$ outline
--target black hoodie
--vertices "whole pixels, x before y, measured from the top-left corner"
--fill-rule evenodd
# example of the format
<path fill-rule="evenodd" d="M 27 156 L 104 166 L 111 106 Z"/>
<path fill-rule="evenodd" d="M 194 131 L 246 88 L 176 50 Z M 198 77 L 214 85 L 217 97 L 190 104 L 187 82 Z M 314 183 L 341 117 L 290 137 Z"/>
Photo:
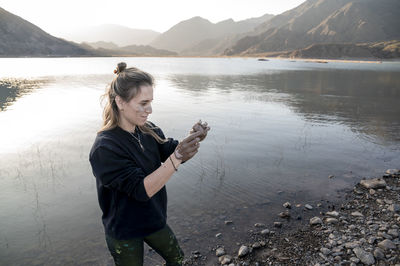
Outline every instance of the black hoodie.
<path fill-rule="evenodd" d="M 102 219 L 105 229 L 105 233 L 113 238 L 120 240 L 126 240 L 137 237 L 144 237 L 163 228 L 166 224 L 167 212 L 167 195 L 165 186 L 149 199 L 144 187 L 143 179 L 157 169 L 173 152 L 179 142 L 170 138 L 166 143 L 160 144 L 150 135 L 145 134 L 136 129 L 135 134 L 144 147 L 144 152 L 137 141 L 130 133 L 117 126 L 112 129 L 98 133 L 89 155 L 89 160 L 91 164 L 93 173 L 96 178 L 97 189 L 99 205 L 103 212 Z M 160 128 L 153 129 L 162 138 L 166 138 Z"/>

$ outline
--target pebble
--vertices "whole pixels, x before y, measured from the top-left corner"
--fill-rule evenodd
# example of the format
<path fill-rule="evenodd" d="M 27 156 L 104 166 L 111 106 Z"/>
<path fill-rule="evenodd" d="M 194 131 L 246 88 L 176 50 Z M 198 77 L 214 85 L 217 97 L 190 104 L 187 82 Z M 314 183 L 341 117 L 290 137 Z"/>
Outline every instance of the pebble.
<path fill-rule="evenodd" d="M 290 209 L 291 207 L 291 206 L 290 202 L 285 202 L 283 205 L 283 207 Z"/>
<path fill-rule="evenodd" d="M 218 233 L 214 236 L 217 238 L 220 238 L 222 235 L 222 233 Z"/>
<path fill-rule="evenodd" d="M 261 223 L 255 223 L 254 226 L 257 227 L 265 227 L 265 224 Z"/>
<path fill-rule="evenodd" d="M 396 247 L 396 246 L 391 240 L 387 239 L 384 240 L 378 243 L 378 247 L 379 247 L 384 250 L 393 249 L 397 248 Z"/>
<path fill-rule="evenodd" d="M 282 223 L 280 222 L 274 222 L 274 227 L 279 228 L 283 227 L 282 226 Z"/>
<path fill-rule="evenodd" d="M 314 209 L 313 208 L 311 205 L 307 204 L 305 206 L 306 209 L 310 210 Z"/>
<path fill-rule="evenodd" d="M 398 169 L 387 169 L 385 173 L 389 175 L 392 175 L 399 174 L 400 172 Z"/>
<path fill-rule="evenodd" d="M 384 201 L 386 204 L 393 204 L 393 200 L 390 200 L 385 198 Z"/>
<path fill-rule="evenodd" d="M 372 236 L 372 237 L 369 238 L 368 241 L 369 244 L 374 244 L 377 238 Z"/>
<path fill-rule="evenodd" d="M 332 212 L 327 212 L 326 215 L 331 216 L 336 218 L 339 217 L 339 212 L 335 211 L 330 211 Z"/>
<path fill-rule="evenodd" d="M 216 252 L 216 256 L 220 257 L 226 254 L 225 249 L 222 247 L 221 247 L 217 249 Z"/>
<path fill-rule="evenodd" d="M 257 249 L 261 247 L 261 244 L 259 242 L 255 242 L 252 246 L 253 249 Z"/>
<path fill-rule="evenodd" d="M 233 223 L 234 222 L 230 220 L 226 220 L 224 223 L 226 224 L 224 225 L 229 225 Z"/>
<path fill-rule="evenodd" d="M 322 218 L 316 217 L 314 217 L 310 219 L 310 223 L 311 225 L 315 225 L 322 224 L 323 223 L 321 219 Z"/>
<path fill-rule="evenodd" d="M 392 236 L 397 238 L 399 235 L 399 234 L 397 229 L 389 229 L 387 233 Z"/>
<path fill-rule="evenodd" d="M 287 211 L 279 213 L 279 217 L 286 219 L 290 218 L 290 213 Z"/>
<path fill-rule="evenodd" d="M 325 255 L 329 255 L 331 252 L 328 248 L 324 248 L 324 247 L 319 250 Z"/>
<path fill-rule="evenodd" d="M 361 260 L 356 257 L 352 257 L 351 256 L 350 261 L 354 263 L 357 263 Z"/>
<path fill-rule="evenodd" d="M 232 259 L 233 258 L 229 255 L 224 255 L 220 257 L 219 256 L 219 261 L 222 265 L 231 263 Z"/>
<path fill-rule="evenodd" d="M 375 189 L 380 188 L 384 188 L 386 187 L 386 183 L 384 179 L 378 178 L 374 178 L 372 179 L 361 180 L 360 182 L 360 185 L 368 189 L 372 188 Z"/>
<path fill-rule="evenodd" d="M 265 229 L 261 231 L 261 235 L 265 235 L 270 233 L 270 230 L 269 229 Z"/>
<path fill-rule="evenodd" d="M 238 253 L 238 257 L 243 257 L 247 255 L 250 251 L 248 247 L 244 245 L 242 245 L 239 250 Z"/>
<path fill-rule="evenodd" d="M 357 247 L 353 249 L 353 251 L 357 257 L 358 258 L 359 258 L 361 262 L 367 265 L 371 265 L 375 263 L 375 261 L 374 257 L 371 253 L 366 251 L 359 247 Z"/>
<path fill-rule="evenodd" d="M 400 205 L 398 204 L 391 204 L 388 208 L 389 211 L 394 212 L 400 212 Z"/>
<path fill-rule="evenodd" d="M 326 218 L 325 221 L 327 224 L 334 224 L 338 223 L 338 219 L 334 218 Z"/>
<path fill-rule="evenodd" d="M 379 247 L 375 249 L 374 252 L 374 256 L 377 260 L 381 260 L 385 258 L 385 256 L 382 250 L 383 249 L 380 249 Z"/>
<path fill-rule="evenodd" d="M 361 213 L 357 211 L 353 212 L 352 211 L 351 215 L 357 217 L 363 217 L 365 216 Z"/>
<path fill-rule="evenodd" d="M 387 234 L 388 233 L 383 232 L 379 232 L 378 235 L 378 237 L 382 237 L 386 239 L 392 240 L 394 238 L 392 236 Z"/>
<path fill-rule="evenodd" d="M 359 247 L 359 243 L 357 242 L 347 242 L 349 243 L 345 243 L 345 247 L 348 249 L 353 249 Z"/>

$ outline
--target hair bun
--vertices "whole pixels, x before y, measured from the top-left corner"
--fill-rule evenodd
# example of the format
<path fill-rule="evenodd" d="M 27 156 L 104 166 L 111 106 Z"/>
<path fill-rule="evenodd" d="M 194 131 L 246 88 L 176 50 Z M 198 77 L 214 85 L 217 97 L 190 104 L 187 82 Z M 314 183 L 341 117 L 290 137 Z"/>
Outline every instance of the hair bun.
<path fill-rule="evenodd" d="M 122 72 L 126 69 L 127 65 L 125 62 L 120 62 L 120 64 L 119 62 L 115 71 L 114 69 L 114 73 L 117 74 L 118 74 Z"/>

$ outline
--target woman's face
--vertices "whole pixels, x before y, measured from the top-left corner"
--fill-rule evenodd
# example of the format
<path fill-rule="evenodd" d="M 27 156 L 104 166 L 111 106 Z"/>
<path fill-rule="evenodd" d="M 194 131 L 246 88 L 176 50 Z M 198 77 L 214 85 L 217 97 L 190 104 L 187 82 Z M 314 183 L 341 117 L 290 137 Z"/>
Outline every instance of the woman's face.
<path fill-rule="evenodd" d="M 132 130 L 137 126 L 143 126 L 147 120 L 148 115 L 152 113 L 152 109 L 151 104 L 153 100 L 153 87 L 150 85 L 143 85 L 140 86 L 138 95 L 137 95 L 128 102 L 124 101 L 118 96 L 117 103 L 120 109 L 120 121 L 122 128 Z"/>

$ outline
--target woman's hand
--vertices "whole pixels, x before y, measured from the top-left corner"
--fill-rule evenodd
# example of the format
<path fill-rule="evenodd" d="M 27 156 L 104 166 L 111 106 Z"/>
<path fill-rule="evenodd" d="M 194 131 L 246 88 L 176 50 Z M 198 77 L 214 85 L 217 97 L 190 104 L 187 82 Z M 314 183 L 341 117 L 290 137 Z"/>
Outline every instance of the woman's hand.
<path fill-rule="evenodd" d="M 202 132 L 198 131 L 199 132 L 194 132 L 181 141 L 176 148 L 174 152 L 175 157 L 180 160 L 184 162 L 192 158 L 198 151 L 198 149 L 200 145 L 199 143 Z"/>
<path fill-rule="evenodd" d="M 202 122 L 200 119 L 192 128 L 190 132 L 190 134 L 197 132 L 201 132 L 201 133 L 200 137 L 199 135 L 200 141 L 202 141 L 206 138 L 207 134 L 207 133 L 210 129 L 207 122 L 202 123 Z"/>

